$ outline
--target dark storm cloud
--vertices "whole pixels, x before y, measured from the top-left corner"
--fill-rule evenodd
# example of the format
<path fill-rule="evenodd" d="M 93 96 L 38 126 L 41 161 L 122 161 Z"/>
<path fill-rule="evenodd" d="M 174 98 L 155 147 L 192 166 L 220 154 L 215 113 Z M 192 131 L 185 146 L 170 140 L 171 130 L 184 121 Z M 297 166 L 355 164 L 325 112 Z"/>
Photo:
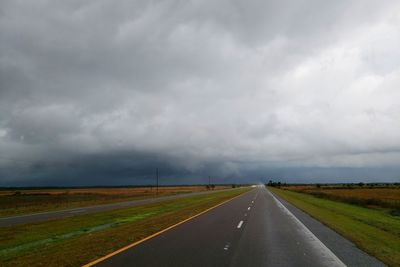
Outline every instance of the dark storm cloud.
<path fill-rule="evenodd" d="M 189 183 L 204 182 L 209 174 L 222 182 L 255 181 L 270 175 L 287 179 L 320 180 L 351 179 L 365 174 L 365 170 L 375 170 L 377 180 L 399 180 L 394 170 L 400 161 L 399 122 L 400 76 L 400 14 L 398 1 L 337 1 L 333 2 L 309 1 L 141 1 L 9 1 L 0 3 L 0 171 L 1 185 L 24 184 L 107 184 L 146 183 L 154 178 L 154 168 L 159 166 L 169 183 Z"/>

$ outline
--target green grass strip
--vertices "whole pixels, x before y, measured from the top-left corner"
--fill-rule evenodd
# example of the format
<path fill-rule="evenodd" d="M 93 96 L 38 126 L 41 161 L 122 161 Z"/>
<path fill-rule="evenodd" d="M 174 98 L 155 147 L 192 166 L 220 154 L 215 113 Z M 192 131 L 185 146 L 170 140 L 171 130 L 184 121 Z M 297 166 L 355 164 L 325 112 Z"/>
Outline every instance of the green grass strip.
<path fill-rule="evenodd" d="M 286 200 L 336 231 L 343 236 L 355 243 L 358 247 L 379 259 L 390 266 L 400 266 L 400 217 L 396 216 L 392 216 L 386 212 L 382 211 L 365 208 L 349 204 L 315 197 L 307 194 L 274 188 L 268 188 L 280 197 Z"/>
<path fill-rule="evenodd" d="M 141 206 L 93 214 L 83 215 L 44 222 L 0 228 L 0 266 L 80 266 L 84 264 L 152 234 L 228 199 L 250 190 L 249 188 L 241 188 L 231 190 L 173 200 Z"/>

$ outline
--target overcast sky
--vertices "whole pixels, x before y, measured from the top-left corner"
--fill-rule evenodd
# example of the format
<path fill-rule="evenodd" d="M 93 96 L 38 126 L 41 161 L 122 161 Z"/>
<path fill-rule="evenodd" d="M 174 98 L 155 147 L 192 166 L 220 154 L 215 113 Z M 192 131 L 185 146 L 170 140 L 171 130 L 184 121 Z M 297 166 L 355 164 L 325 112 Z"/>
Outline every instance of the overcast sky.
<path fill-rule="evenodd" d="M 0 186 L 35 185 L 143 184 L 154 182 L 155 167 L 159 168 L 163 183 L 198 183 L 207 181 L 210 174 L 216 182 L 254 182 L 270 178 L 290 182 L 400 181 L 400 1 L 340 1 L 253 1 L 170 0 L 150 1 L 112 0 L 30 1 L 2 0 L 0 4 Z"/>

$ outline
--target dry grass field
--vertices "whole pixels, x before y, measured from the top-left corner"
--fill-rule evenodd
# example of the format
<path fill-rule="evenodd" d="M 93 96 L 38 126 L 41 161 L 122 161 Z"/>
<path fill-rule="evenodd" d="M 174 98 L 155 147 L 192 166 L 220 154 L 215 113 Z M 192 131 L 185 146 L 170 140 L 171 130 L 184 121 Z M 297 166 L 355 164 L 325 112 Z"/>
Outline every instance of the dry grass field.
<path fill-rule="evenodd" d="M 111 203 L 152 197 L 195 192 L 207 190 L 206 186 L 172 186 L 170 187 L 159 187 L 157 192 L 155 187 L 97 188 L 68 188 L 46 189 L 0 190 L 0 217 L 55 210 L 74 208 L 85 206 Z M 215 190 L 230 188 L 227 186 L 216 186 Z"/>
<path fill-rule="evenodd" d="M 302 193 L 310 194 L 314 196 L 358 205 L 370 208 L 378 208 L 389 209 L 392 213 L 397 214 L 400 212 L 400 187 L 393 186 L 383 187 L 353 186 L 321 186 L 308 185 L 304 186 L 290 186 L 282 187 L 282 189 L 286 189 Z"/>
<path fill-rule="evenodd" d="M 137 196 L 150 195 L 155 194 L 157 188 L 153 187 L 136 187 L 128 188 L 130 187 L 112 188 L 105 187 L 103 188 L 67 188 L 45 189 L 34 189 L 12 190 L 0 190 L 0 196 L 14 195 L 18 192 L 25 195 L 50 195 L 73 194 L 95 194 L 108 195 L 131 196 Z M 177 193 L 184 192 L 184 193 L 197 191 L 201 191 L 206 190 L 206 186 L 169 186 L 167 187 L 159 187 L 158 192 L 161 194 Z M 227 186 L 217 186 L 216 189 L 227 188 Z"/>

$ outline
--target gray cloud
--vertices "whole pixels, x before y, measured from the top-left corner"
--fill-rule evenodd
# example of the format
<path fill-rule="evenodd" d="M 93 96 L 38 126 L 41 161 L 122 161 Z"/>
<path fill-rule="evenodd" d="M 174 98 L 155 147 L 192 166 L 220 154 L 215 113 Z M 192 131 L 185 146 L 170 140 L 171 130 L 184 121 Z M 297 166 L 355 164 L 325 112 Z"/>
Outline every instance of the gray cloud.
<path fill-rule="evenodd" d="M 156 166 L 160 167 L 169 183 L 194 183 L 206 181 L 205 177 L 212 174 L 223 182 L 246 181 L 253 182 L 268 176 L 281 177 L 289 181 L 349 181 L 362 179 L 399 182 L 400 137 L 400 90 L 400 12 L 398 1 L 336 1 L 332 2 L 310 1 L 174 1 L 12 1 L 0 3 L 0 151 L 0 185 L 29 184 L 109 184 L 144 183 L 151 181 Z"/>

